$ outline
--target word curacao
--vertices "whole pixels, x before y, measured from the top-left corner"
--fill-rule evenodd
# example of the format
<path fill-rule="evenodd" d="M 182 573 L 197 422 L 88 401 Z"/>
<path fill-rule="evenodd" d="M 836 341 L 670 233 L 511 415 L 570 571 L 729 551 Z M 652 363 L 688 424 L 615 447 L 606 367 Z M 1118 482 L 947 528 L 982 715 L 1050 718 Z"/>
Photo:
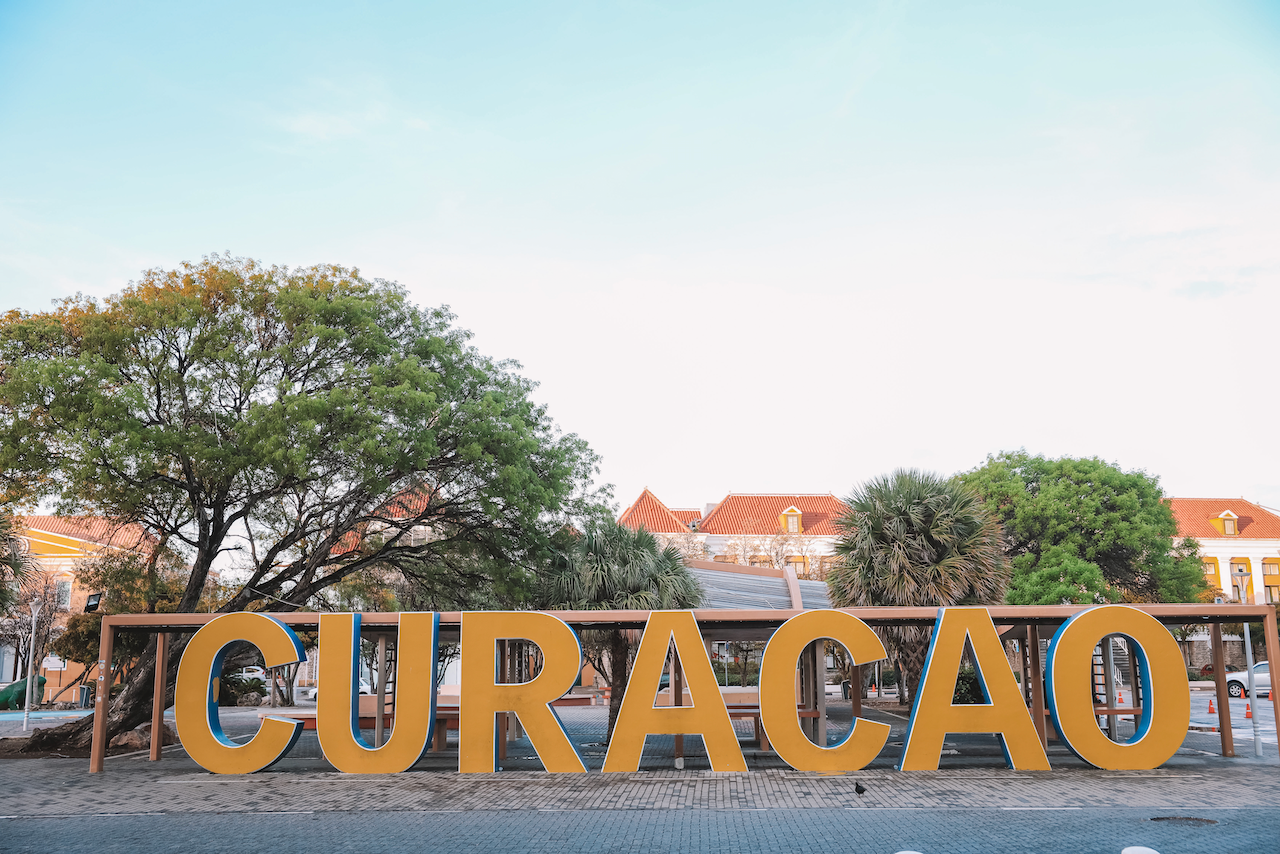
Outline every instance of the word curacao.
<path fill-rule="evenodd" d="M 1045 690 L 1049 715 L 1061 741 L 1083 760 L 1102 769 L 1132 770 L 1157 768 L 1181 747 L 1191 715 L 1186 669 L 1176 641 L 1154 617 L 1128 606 L 1102 606 L 1080 611 L 1058 629 L 1047 650 Z M 494 772 L 497 766 L 497 714 L 515 713 L 548 772 L 583 773 L 587 767 L 550 704 L 569 691 L 581 674 L 582 656 L 577 634 L 554 614 L 538 612 L 464 612 L 461 617 L 460 772 Z M 897 767 L 903 770 L 936 770 L 947 733 L 993 733 L 1000 737 L 1010 769 L 1049 770 L 1049 762 L 988 611 L 980 607 L 940 608 Z M 320 658 L 316 726 L 323 756 L 342 773 L 398 773 L 411 767 L 430 745 L 436 721 L 438 613 L 400 613 L 394 726 L 386 743 L 374 748 L 361 737 L 357 691 L 360 615 L 324 614 L 319 617 Z M 604 772 L 636 772 L 648 734 L 696 734 L 702 736 L 713 771 L 746 771 L 745 761 L 692 611 L 655 611 L 649 615 L 603 767 Z M 303 661 L 306 650 L 290 627 L 264 613 L 234 613 L 215 618 L 197 632 L 184 650 L 176 681 L 176 724 L 187 753 L 201 766 L 216 773 L 247 773 L 265 769 L 284 756 L 300 735 L 302 720 L 267 716 L 252 740 L 239 745 L 222 734 L 214 689 L 228 645 L 242 640 L 259 648 L 268 668 Z M 884 659 L 887 653 L 876 633 L 859 618 L 839 610 L 812 610 L 790 618 L 771 635 L 764 652 L 759 681 L 761 723 L 778 756 L 798 771 L 850 771 L 866 767 L 885 747 L 890 726 L 858 717 L 842 742 L 828 746 L 815 745 L 802 731 L 796 700 L 797 661 L 810 642 L 828 638 L 843 645 L 857 665 Z M 1142 701 L 1134 736 L 1121 744 L 1102 733 L 1094 713 L 1093 652 L 1104 636 L 1126 635 L 1134 651 Z M 543 666 L 532 680 L 514 684 L 497 682 L 494 650 L 503 639 L 529 640 L 541 650 Z M 671 643 L 681 663 L 692 705 L 658 706 L 654 703 Z M 986 702 L 955 705 L 953 695 L 967 640 Z"/>

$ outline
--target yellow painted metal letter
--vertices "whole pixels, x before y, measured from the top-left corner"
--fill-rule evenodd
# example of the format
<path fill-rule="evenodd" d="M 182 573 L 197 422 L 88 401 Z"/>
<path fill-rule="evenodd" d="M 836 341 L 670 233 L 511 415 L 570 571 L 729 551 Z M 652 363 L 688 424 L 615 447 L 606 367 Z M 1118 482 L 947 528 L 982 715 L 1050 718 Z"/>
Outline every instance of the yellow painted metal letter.
<path fill-rule="evenodd" d="M 692 611 L 656 611 L 651 613 L 638 650 L 603 769 L 607 772 L 638 770 L 646 737 L 650 734 L 700 734 L 704 740 L 712 771 L 746 771 L 744 759 Z M 693 705 L 659 707 L 654 704 L 670 644 L 673 640 Z"/>
<path fill-rule="evenodd" d="M 1126 605 L 1098 606 L 1075 615 L 1058 630 L 1050 644 L 1046 664 L 1047 700 L 1052 720 L 1061 740 L 1081 759 L 1100 768 L 1110 770 L 1140 770 L 1156 768 L 1173 756 L 1185 739 L 1190 718 L 1190 698 L 1185 663 L 1177 643 L 1167 629 L 1152 616 Z M 1092 674 L 1094 650 L 1104 635 L 1121 634 L 1131 639 L 1141 686 L 1142 706 L 1134 736 L 1126 743 L 1115 743 L 1101 731 L 1094 716 Z"/>
<path fill-rule="evenodd" d="M 261 650 L 267 669 L 305 660 L 305 649 L 295 633 L 280 621 L 262 613 L 242 612 L 226 614 L 210 621 L 197 631 L 184 649 L 175 684 L 175 722 L 182 745 L 193 761 L 212 773 L 235 774 L 250 773 L 265 769 L 280 759 L 295 742 L 303 726 L 301 721 L 272 716 L 263 719 L 257 734 L 246 744 L 237 744 L 223 734 L 218 717 L 218 707 L 214 688 L 222 670 L 226 647 L 237 641 L 249 642 Z"/>
<path fill-rule="evenodd" d="M 319 681 L 321 689 L 317 696 L 317 733 L 324 756 L 339 772 L 368 774 L 397 773 L 410 768 L 422 755 L 430 743 L 435 721 L 437 642 L 439 615 L 432 612 L 413 612 L 400 614 L 397 647 L 394 702 L 394 727 L 386 743 L 376 749 L 360 736 L 358 683 L 360 615 L 352 613 L 322 614 L 319 618 Z"/>
<path fill-rule="evenodd" d="M 492 772 L 497 769 L 496 715 L 501 712 L 515 712 L 546 769 L 552 772 L 585 772 L 585 766 L 550 704 L 571 689 L 581 671 L 581 650 L 577 636 L 567 624 L 553 615 L 536 612 L 464 612 L 461 619 L 460 773 Z M 495 650 L 498 639 L 522 639 L 534 642 L 542 651 L 543 663 L 541 672 L 527 683 L 502 684 L 497 682 Z"/>
<path fill-rule="evenodd" d="M 921 675 L 899 766 L 900 770 L 936 770 L 946 733 L 994 733 L 1001 736 L 1007 765 L 1018 770 L 1049 770 L 1049 763 L 988 612 L 982 607 L 948 607 L 939 610 L 924 670 Z M 983 704 L 952 704 L 966 637 L 972 646 L 979 680 L 987 702 Z"/>
<path fill-rule="evenodd" d="M 848 734 L 840 743 L 829 747 L 816 745 L 807 738 L 800 726 L 795 699 L 795 675 L 799 656 L 811 641 L 830 638 L 843 644 L 856 664 L 863 664 L 885 658 L 886 652 L 879 638 L 863 621 L 845 612 L 833 610 L 811 610 L 793 617 L 776 630 L 768 642 L 763 656 L 759 681 L 762 724 L 774 749 L 781 758 L 795 769 L 806 771 L 842 771 L 862 769 L 880 753 L 890 733 L 891 726 L 860 718 L 855 720 Z"/>

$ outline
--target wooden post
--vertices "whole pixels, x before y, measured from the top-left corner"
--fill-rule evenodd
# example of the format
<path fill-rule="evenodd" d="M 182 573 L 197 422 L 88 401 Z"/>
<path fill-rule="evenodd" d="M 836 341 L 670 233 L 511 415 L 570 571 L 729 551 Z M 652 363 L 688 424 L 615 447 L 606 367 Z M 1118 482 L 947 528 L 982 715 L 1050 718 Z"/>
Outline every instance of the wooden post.
<path fill-rule="evenodd" d="M 1216 622 L 1211 625 L 1211 635 L 1212 657 L 1217 701 L 1222 752 L 1223 757 L 1235 757 L 1230 716 L 1229 695 L 1227 691 L 1225 657 L 1223 645 L 1221 624 Z"/>
<path fill-rule="evenodd" d="M 1031 700 L 1028 646 L 1025 638 L 1015 641 L 1019 648 L 1022 681 L 1021 679 L 1021 688 L 1024 699 L 1029 709 Z"/>
<path fill-rule="evenodd" d="M 682 667 L 678 656 L 673 649 L 672 660 L 672 677 L 671 681 L 673 706 L 683 706 L 683 695 L 684 685 Z M 675 768 L 684 769 L 684 734 L 674 734 L 674 748 Z"/>
<path fill-rule="evenodd" d="M 499 712 L 495 721 L 495 734 L 498 744 L 498 760 L 506 760 L 507 754 L 508 712 Z M 498 657 L 495 670 L 498 683 L 507 683 L 508 661 L 508 641 L 504 639 L 498 642 Z"/>
<path fill-rule="evenodd" d="M 376 701 L 374 729 L 374 748 L 382 747 L 384 740 L 385 716 L 387 653 L 387 638 L 386 634 L 379 634 L 377 640 L 377 649 L 376 653 L 377 667 L 377 673 L 375 690 L 376 694 Z"/>
<path fill-rule="evenodd" d="M 1113 710 L 1116 706 L 1116 690 L 1114 674 L 1114 649 L 1112 636 L 1108 635 L 1102 641 L 1106 708 Z M 1116 724 L 1117 716 L 1113 715 L 1106 715 L 1106 733 L 1113 740 L 1118 740 L 1118 733 Z"/>
<path fill-rule="evenodd" d="M 1275 612 L 1271 611 L 1264 618 L 1264 634 L 1269 672 L 1274 675 L 1280 661 L 1280 634 L 1277 630 L 1277 618 Z M 1274 720 L 1280 721 L 1280 694 L 1277 690 L 1273 675 L 1272 686 L 1269 691 L 1273 706 Z"/>
<path fill-rule="evenodd" d="M 153 696 L 152 722 L 150 744 L 150 761 L 160 761 L 164 738 L 164 714 L 166 706 L 168 653 L 168 632 L 160 631 L 156 637 L 155 670 Z"/>
<path fill-rule="evenodd" d="M 816 742 L 819 746 L 827 747 L 826 688 L 825 640 L 813 641 L 814 659 L 814 672 L 815 708 L 818 714 L 815 720 L 815 734 Z"/>
<path fill-rule="evenodd" d="M 1031 714 L 1034 725 L 1043 747 L 1047 750 L 1048 744 L 1048 736 L 1046 726 L 1044 684 L 1040 654 L 1040 643 L 1038 626 L 1029 623 L 1027 633 L 1027 646 L 1029 658 L 1029 672 L 1031 695 Z"/>
<path fill-rule="evenodd" d="M 110 616 L 106 616 L 102 620 L 97 682 L 90 762 L 90 773 L 101 773 L 104 769 L 105 752 L 107 747 L 106 722 L 110 693 L 110 678 L 115 628 Z"/>

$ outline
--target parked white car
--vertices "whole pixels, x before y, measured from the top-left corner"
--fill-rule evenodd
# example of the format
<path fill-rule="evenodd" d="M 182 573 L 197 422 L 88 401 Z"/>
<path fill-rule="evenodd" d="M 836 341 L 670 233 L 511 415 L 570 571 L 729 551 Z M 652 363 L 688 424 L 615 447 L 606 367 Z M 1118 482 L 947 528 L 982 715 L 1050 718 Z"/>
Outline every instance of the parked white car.
<path fill-rule="evenodd" d="M 1227 673 L 1227 688 L 1229 696 L 1236 698 L 1248 696 L 1248 671 Z M 1261 693 L 1269 693 L 1271 688 L 1271 678 L 1269 670 L 1269 662 L 1255 662 L 1254 671 L 1255 690 Z"/>
<path fill-rule="evenodd" d="M 366 695 L 370 695 L 373 693 L 371 685 L 364 677 L 359 678 L 359 694 Z M 318 688 L 309 688 L 306 695 L 308 699 L 316 699 L 318 692 Z"/>

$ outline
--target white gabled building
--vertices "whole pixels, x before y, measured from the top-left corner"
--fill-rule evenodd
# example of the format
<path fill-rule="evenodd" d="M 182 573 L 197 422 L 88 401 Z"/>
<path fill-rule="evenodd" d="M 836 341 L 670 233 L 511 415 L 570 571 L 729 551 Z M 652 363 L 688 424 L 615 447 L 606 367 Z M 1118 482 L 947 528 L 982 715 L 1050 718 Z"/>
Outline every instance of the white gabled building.
<path fill-rule="evenodd" d="M 1280 604 L 1280 515 L 1245 499 L 1173 498 L 1169 501 L 1178 526 L 1179 536 L 1191 537 L 1198 542 L 1207 580 L 1221 591 L 1225 599 L 1256 604 Z M 1239 584 L 1233 573 L 1243 571 L 1250 573 L 1244 585 Z"/>
<path fill-rule="evenodd" d="M 642 526 L 665 542 L 677 544 L 687 555 L 708 557 L 716 562 L 791 570 L 797 578 L 823 579 L 839 533 L 835 522 L 848 508 L 832 494 L 766 494 L 732 493 L 717 503 L 706 505 L 705 510 L 669 508 L 646 488 L 636 500 L 619 518 L 619 524 L 635 529 Z"/>

